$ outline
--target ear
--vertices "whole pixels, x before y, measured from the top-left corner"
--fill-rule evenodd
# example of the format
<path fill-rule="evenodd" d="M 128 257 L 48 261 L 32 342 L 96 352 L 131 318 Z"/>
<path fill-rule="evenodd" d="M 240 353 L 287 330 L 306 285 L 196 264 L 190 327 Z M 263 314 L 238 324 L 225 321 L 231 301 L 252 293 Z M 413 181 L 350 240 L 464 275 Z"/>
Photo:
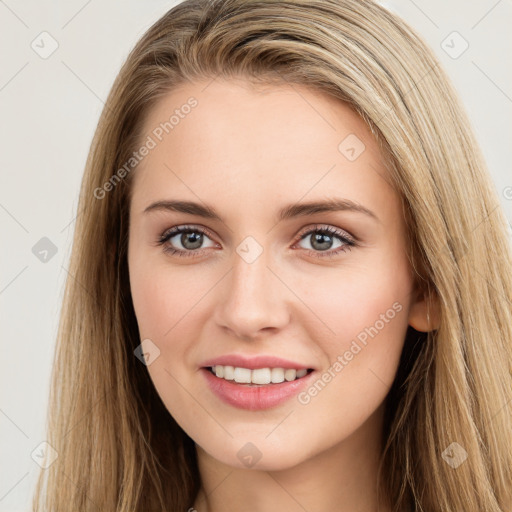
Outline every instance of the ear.
<path fill-rule="evenodd" d="M 440 324 L 440 310 L 438 297 L 434 294 L 427 295 L 427 294 L 421 292 L 417 291 L 412 295 L 416 297 L 410 306 L 408 321 L 409 325 L 419 332 L 427 332 L 438 329 Z"/>

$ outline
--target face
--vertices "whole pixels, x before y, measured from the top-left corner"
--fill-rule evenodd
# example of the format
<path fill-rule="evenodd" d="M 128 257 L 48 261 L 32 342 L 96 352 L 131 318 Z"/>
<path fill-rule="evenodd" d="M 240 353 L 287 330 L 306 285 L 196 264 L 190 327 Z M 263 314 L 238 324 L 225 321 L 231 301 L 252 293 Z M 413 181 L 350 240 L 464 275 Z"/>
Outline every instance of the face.
<path fill-rule="evenodd" d="M 346 442 L 376 422 L 397 369 L 406 331 L 422 313 L 412 293 L 412 276 L 406 255 L 406 234 L 399 197 L 391 187 L 378 146 L 362 119 L 341 102 L 305 87 L 284 85 L 253 88 L 243 81 L 217 81 L 182 85 L 160 101 L 145 118 L 144 139 L 149 149 L 133 175 L 128 257 L 130 284 L 140 337 L 148 356 L 147 368 L 158 394 L 176 421 L 204 452 L 229 466 L 248 467 L 250 454 L 260 469 L 285 469 Z M 274 383 L 251 385 L 227 379 L 265 381 L 274 378 Z M 293 368 L 309 372 L 292 382 Z M 208 370 L 218 360 L 218 377 Z M 280 362 L 255 358 L 260 356 L 280 358 Z M 311 202 L 325 205 L 307 208 Z"/>

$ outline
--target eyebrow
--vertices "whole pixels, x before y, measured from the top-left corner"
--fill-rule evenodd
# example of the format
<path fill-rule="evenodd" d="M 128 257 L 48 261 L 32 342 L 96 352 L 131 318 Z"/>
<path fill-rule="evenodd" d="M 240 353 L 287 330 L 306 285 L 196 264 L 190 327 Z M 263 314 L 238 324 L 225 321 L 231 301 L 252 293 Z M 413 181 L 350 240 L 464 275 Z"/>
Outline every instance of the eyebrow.
<path fill-rule="evenodd" d="M 327 212 L 348 211 L 361 213 L 369 217 L 380 223 L 380 220 L 375 213 L 362 205 L 354 202 L 348 199 L 336 199 L 303 203 L 296 203 L 285 206 L 278 213 L 278 220 L 281 221 L 293 218 Z M 144 213 L 155 211 L 171 211 L 185 213 L 219 221 L 224 223 L 224 221 L 214 208 L 208 205 L 190 201 L 168 200 L 161 200 L 153 203 L 144 209 Z"/>

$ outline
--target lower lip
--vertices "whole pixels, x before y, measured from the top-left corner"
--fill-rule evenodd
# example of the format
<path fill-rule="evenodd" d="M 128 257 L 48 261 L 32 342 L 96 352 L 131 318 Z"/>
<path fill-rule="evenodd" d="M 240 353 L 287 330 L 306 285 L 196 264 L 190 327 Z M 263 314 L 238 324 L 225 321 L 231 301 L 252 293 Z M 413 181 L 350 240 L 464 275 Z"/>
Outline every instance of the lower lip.
<path fill-rule="evenodd" d="M 250 386 L 244 384 L 240 384 L 217 377 L 208 369 L 202 367 L 201 372 L 205 377 L 210 388 L 220 399 L 226 403 L 235 407 L 254 411 L 268 409 L 279 405 L 297 394 L 307 385 L 315 371 L 313 371 L 303 377 L 293 381 L 285 381 L 279 384 L 257 385 Z"/>

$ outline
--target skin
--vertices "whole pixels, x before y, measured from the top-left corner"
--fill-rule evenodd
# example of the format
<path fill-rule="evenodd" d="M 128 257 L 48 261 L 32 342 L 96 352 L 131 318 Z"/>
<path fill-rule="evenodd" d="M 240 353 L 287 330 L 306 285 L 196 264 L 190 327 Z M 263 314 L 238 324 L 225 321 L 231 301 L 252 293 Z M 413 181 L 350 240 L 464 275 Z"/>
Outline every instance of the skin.
<path fill-rule="evenodd" d="M 147 368 L 157 391 L 170 413 L 196 444 L 203 488 L 193 506 L 198 512 L 287 510 L 292 511 L 366 511 L 391 510 L 386 504 L 377 502 L 376 481 L 385 398 L 396 372 L 408 324 L 423 332 L 436 326 L 427 323 L 426 301 L 413 291 L 412 273 L 405 254 L 406 231 L 398 195 L 392 188 L 376 140 L 360 117 L 343 103 L 308 87 L 286 84 L 255 88 L 243 79 L 184 84 L 164 97 L 149 111 L 144 124 L 145 137 L 192 96 L 199 102 L 141 162 L 133 175 L 128 257 L 131 289 L 141 340 L 149 338 L 161 352 Z M 401 308 L 322 390 L 305 405 L 294 397 L 277 407 L 263 411 L 246 411 L 221 402 L 207 387 L 199 368 L 204 360 L 227 353 L 269 354 L 301 362 L 317 370 L 320 377 L 367 327 L 372 326 L 397 302 Z M 164 252 L 156 242 L 163 232 L 178 225 L 204 226 L 213 236 L 205 235 L 197 257 L 181 257 Z M 327 199 L 347 198 L 373 211 L 379 220 L 356 211 L 325 212 L 276 221 L 277 211 L 285 205 Z M 154 201 L 171 199 L 194 201 L 210 205 L 221 215 L 223 222 L 180 212 L 158 210 L 143 212 Z M 336 250 L 345 243 L 334 235 L 323 250 L 313 243 L 315 232 L 301 235 L 316 227 L 332 227 L 353 236 L 359 244 L 328 259 L 321 253 Z M 351 133 L 366 145 L 359 157 L 351 162 L 337 147 Z M 264 252 L 250 264 L 235 251 L 247 236 L 253 237 Z M 255 465 L 248 468 L 236 455 L 250 441 L 262 455 Z M 179 234 L 166 244 L 182 251 L 195 251 Z"/>

